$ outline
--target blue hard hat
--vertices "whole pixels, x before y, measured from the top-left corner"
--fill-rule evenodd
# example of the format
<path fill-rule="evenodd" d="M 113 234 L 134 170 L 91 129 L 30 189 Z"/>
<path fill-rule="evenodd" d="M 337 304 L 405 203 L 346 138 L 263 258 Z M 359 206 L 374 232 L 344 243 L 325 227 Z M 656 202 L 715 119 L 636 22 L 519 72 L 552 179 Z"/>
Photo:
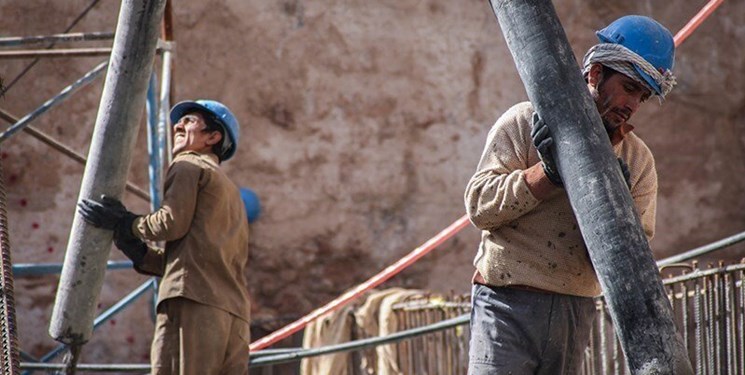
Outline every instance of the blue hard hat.
<path fill-rule="evenodd" d="M 261 208 L 260 202 L 258 196 L 255 192 L 248 188 L 240 188 L 240 192 L 242 200 L 243 201 L 249 223 L 254 222 L 260 216 Z"/>
<path fill-rule="evenodd" d="M 225 142 L 229 141 L 228 147 L 218 157 L 223 161 L 231 158 L 234 154 L 236 150 L 240 135 L 240 127 L 236 118 L 226 105 L 216 101 L 199 99 L 195 101 L 183 101 L 178 103 L 171 109 L 170 114 L 171 125 L 175 125 L 184 115 L 195 111 L 209 115 L 216 124 L 222 127 L 224 135 L 225 133 L 228 139 L 223 139 L 223 145 L 226 146 Z"/>
<path fill-rule="evenodd" d="M 674 59 L 675 45 L 673 37 L 669 30 L 653 19 L 645 16 L 629 15 L 620 18 L 601 30 L 596 32 L 598 39 L 603 43 L 612 43 L 622 45 L 643 58 L 664 75 L 666 71 L 671 71 L 674 65 Z M 655 91 L 658 95 L 662 95 L 662 89 L 656 81 L 635 64 L 633 64 L 634 68 Z"/>

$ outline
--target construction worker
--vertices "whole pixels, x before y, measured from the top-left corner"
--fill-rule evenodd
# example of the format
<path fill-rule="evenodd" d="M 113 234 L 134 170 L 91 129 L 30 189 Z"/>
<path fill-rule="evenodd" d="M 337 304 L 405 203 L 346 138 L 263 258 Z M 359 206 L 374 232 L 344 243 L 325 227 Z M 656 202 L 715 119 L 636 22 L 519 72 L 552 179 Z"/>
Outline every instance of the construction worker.
<path fill-rule="evenodd" d="M 250 305 L 245 278 L 248 255 L 248 226 L 247 217 L 239 189 L 220 168 L 220 163 L 231 158 L 235 153 L 239 136 L 239 123 L 229 109 L 221 103 L 210 100 L 180 102 L 171 109 L 170 118 L 173 124 L 173 161 L 168 169 L 161 209 L 142 217 L 131 213 L 116 198 L 102 197 L 101 201 L 82 200 L 77 209 L 86 221 L 97 227 L 113 230 L 115 243 L 132 261 L 138 272 L 162 277 L 158 294 L 156 326 L 151 351 L 152 374 L 248 374 L 249 317 Z M 144 241 L 166 241 L 164 250 L 147 245 Z"/>
<path fill-rule="evenodd" d="M 479 164 L 465 191 L 465 205 L 471 222 L 482 231 L 482 239 L 474 261 L 476 271 L 473 277 L 469 374 L 579 374 L 596 311 L 593 298 L 602 293 L 560 176 L 552 158 L 553 141 L 549 129 L 527 101 L 514 106 L 502 115 L 491 129 Z M 675 80 L 671 72 L 674 59 L 674 41 L 669 31 L 651 18 L 626 15 L 596 33 L 600 43 L 590 48 L 583 60 L 582 71 L 624 175 L 647 238 L 651 239 L 654 233 L 657 187 L 657 176 L 652 154 L 643 141 L 634 133 L 629 121 L 641 104 L 653 96 L 663 99 L 673 87 Z"/>

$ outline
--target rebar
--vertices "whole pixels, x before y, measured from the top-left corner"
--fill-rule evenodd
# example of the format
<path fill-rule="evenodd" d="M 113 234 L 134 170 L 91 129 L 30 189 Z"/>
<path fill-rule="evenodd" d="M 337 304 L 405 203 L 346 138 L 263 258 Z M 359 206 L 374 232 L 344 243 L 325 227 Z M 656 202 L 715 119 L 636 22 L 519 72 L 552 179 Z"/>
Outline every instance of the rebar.
<path fill-rule="evenodd" d="M 10 243 L 8 234 L 7 201 L 2 165 L 0 163 L 0 344 L 2 351 L 0 354 L 0 375 L 14 375 L 19 374 L 19 368 L 16 323 L 15 305 Z"/>

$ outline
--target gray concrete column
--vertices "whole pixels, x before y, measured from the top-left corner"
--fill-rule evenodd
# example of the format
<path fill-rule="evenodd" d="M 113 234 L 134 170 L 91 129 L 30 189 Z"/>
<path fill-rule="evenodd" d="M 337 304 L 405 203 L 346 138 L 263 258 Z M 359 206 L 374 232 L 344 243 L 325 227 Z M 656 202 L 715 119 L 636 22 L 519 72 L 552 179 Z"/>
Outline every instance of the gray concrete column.
<path fill-rule="evenodd" d="M 79 198 L 99 198 L 101 193 L 120 198 L 124 188 L 139 125 L 144 107 L 148 82 L 151 73 L 165 0 L 123 0 L 121 6 L 112 53 L 81 187 Z M 49 332 L 54 339 L 67 344 L 79 345 L 88 341 L 92 333 L 93 323 L 112 242 L 112 232 L 90 226 L 76 213 L 73 222 L 50 325 Z"/>

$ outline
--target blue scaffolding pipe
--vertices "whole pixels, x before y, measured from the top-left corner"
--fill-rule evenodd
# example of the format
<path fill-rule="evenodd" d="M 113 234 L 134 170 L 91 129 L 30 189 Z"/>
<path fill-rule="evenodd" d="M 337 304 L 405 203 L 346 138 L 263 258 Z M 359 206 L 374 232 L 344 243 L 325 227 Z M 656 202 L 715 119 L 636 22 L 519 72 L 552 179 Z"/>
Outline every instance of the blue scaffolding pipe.
<path fill-rule="evenodd" d="M 118 313 L 130 305 L 151 288 L 155 281 L 151 278 L 142 284 L 114 305 L 105 311 L 94 320 L 93 327 L 94 330 L 109 320 Z M 68 346 L 69 345 L 61 344 L 41 358 L 40 362 L 45 363 L 55 358 L 60 354 L 67 350 Z"/>
<path fill-rule="evenodd" d="M 11 136 L 31 123 L 35 119 L 50 109 L 62 102 L 78 89 L 90 83 L 104 71 L 108 65 L 108 61 L 106 61 L 101 63 L 78 80 L 71 85 L 62 90 L 59 94 L 49 100 L 32 112 L 22 118 L 5 131 L 0 134 L 0 144 L 6 140 Z"/>
<path fill-rule="evenodd" d="M 33 276 L 37 276 L 55 274 L 59 274 L 62 269 L 62 263 L 23 263 L 13 265 L 13 273 L 15 277 Z M 132 269 L 133 265 L 131 261 L 108 261 L 106 268 L 110 270 Z"/>
<path fill-rule="evenodd" d="M 171 148 L 172 144 L 170 121 L 169 117 L 171 88 L 171 77 L 173 52 L 170 50 L 164 50 L 162 57 L 162 75 L 159 107 L 158 128 L 158 142 L 161 154 L 161 162 L 170 165 L 172 158 Z"/>
<path fill-rule="evenodd" d="M 140 374 L 149 373 L 151 368 L 150 364 L 78 364 L 76 367 L 76 371 L 82 372 L 121 373 L 135 373 Z M 44 363 L 33 363 L 25 362 L 20 365 L 22 369 L 43 371 L 56 374 L 65 372 L 67 364 L 62 363 L 54 363 L 50 364 Z"/>
<path fill-rule="evenodd" d="M 149 156 L 149 167 L 148 171 L 150 180 L 150 184 L 151 210 L 156 211 L 161 205 L 161 194 L 160 192 L 162 184 L 162 151 L 160 145 L 158 125 L 159 110 L 158 109 L 156 74 L 152 73 L 149 83 L 146 100 L 147 122 L 148 126 L 147 139 L 147 144 Z"/>

